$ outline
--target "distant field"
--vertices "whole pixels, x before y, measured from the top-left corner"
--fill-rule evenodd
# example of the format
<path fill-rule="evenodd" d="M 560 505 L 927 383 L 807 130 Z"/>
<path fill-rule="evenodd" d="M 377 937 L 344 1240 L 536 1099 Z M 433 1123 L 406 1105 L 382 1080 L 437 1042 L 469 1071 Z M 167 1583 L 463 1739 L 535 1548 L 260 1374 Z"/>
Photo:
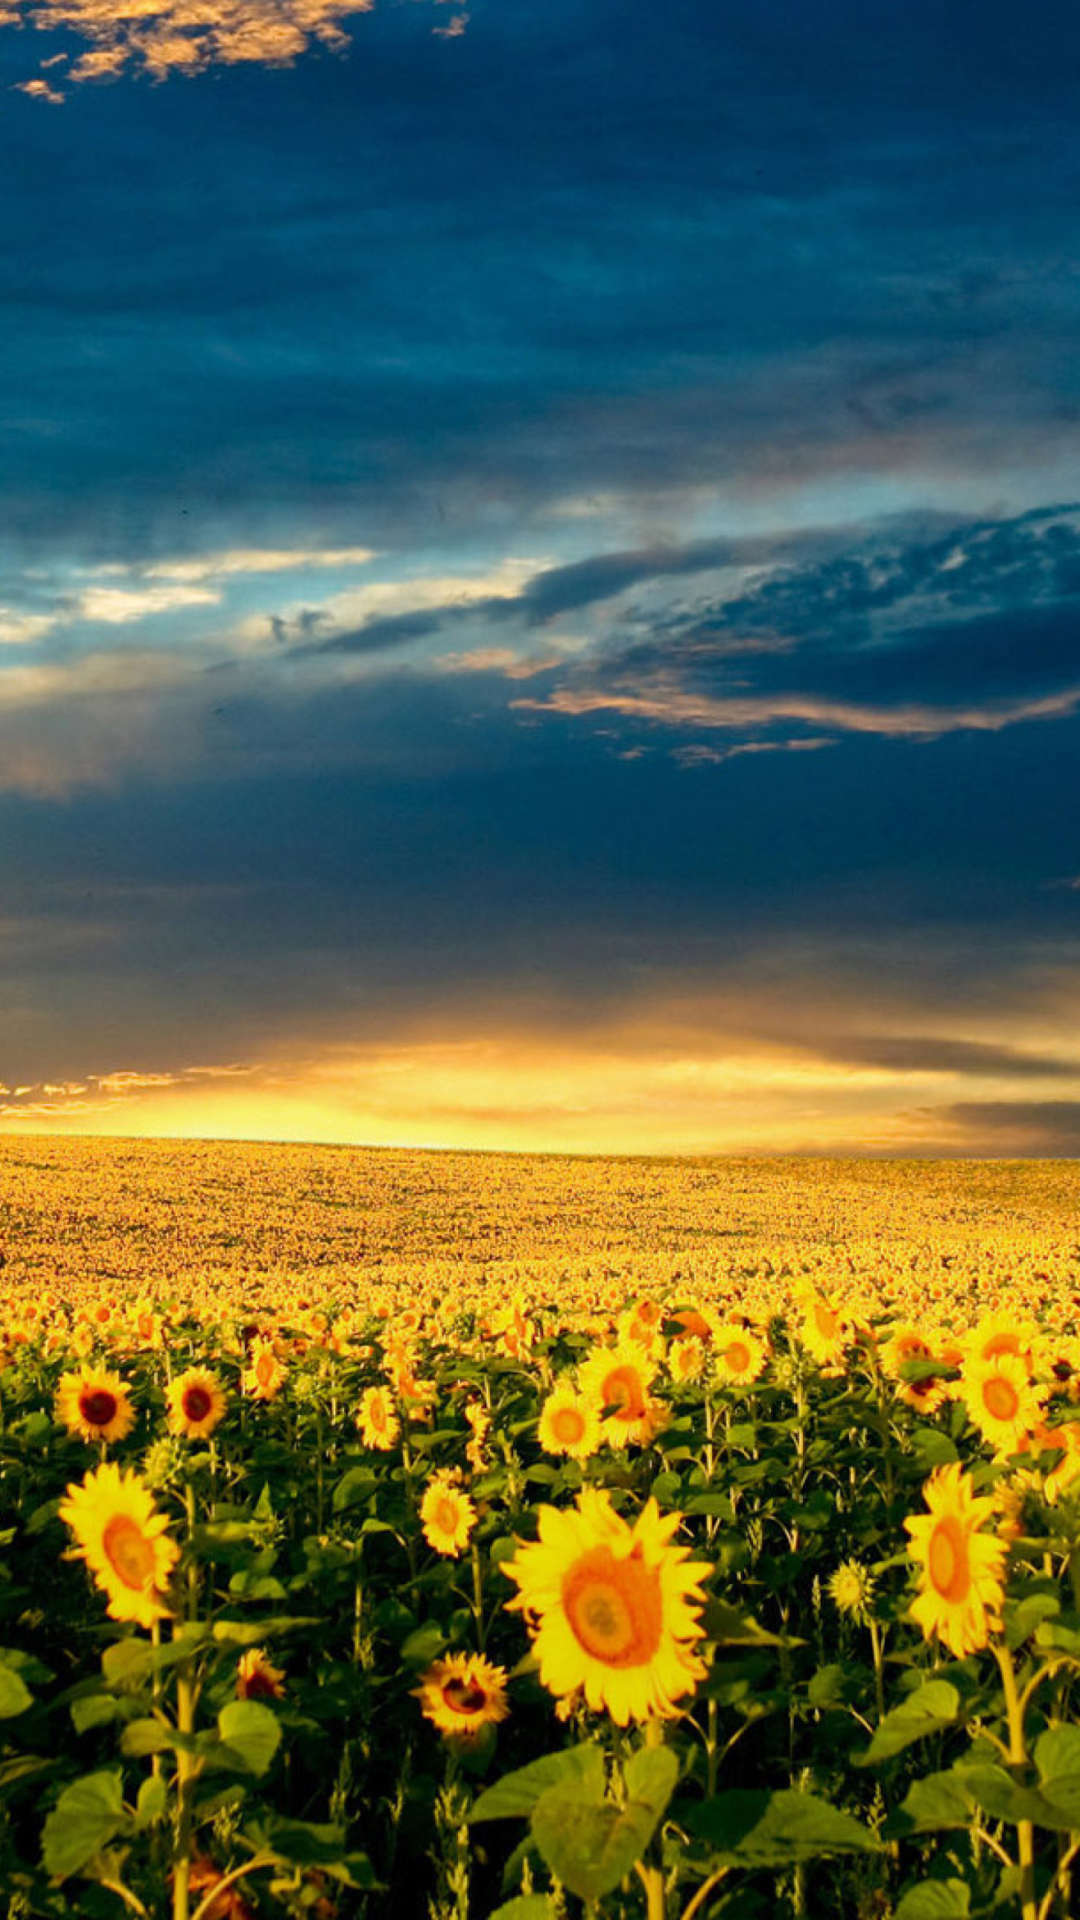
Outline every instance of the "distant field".
<path fill-rule="evenodd" d="M 1080 1167 L 1067 1163 L 566 1159 L 312 1148 L 34 1139 L 0 1146 L 0 1911 L 31 1920 L 637 1920 L 1066 1920 L 1080 1911 Z"/>
<path fill-rule="evenodd" d="M 380 1277 L 393 1292 L 423 1277 L 442 1288 L 451 1268 L 473 1282 L 516 1280 L 549 1286 L 565 1273 L 580 1281 L 661 1285 L 680 1277 L 706 1281 L 736 1271 L 834 1262 L 842 1255 L 859 1268 L 932 1266 L 984 1256 L 990 1268 L 1052 1269 L 1058 1283 L 1080 1264 L 1080 1162 L 961 1162 L 800 1159 L 650 1159 L 497 1155 L 311 1146 L 33 1138 L 0 1140 L 0 1239 L 6 1281 L 66 1286 L 97 1279 L 181 1290 L 242 1281 L 250 1287 L 288 1278 L 334 1294 Z"/>

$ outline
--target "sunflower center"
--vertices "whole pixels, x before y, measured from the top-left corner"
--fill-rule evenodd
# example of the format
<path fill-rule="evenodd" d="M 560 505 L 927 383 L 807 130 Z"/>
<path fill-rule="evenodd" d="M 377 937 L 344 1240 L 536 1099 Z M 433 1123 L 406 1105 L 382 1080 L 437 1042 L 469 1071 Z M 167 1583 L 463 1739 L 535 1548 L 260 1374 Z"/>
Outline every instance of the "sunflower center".
<path fill-rule="evenodd" d="M 453 1677 L 445 1683 L 442 1689 L 442 1696 L 445 1703 L 452 1711 L 466 1715 L 474 1715 L 482 1711 L 487 1703 L 487 1696 L 484 1689 L 471 1680 L 461 1677 Z"/>
<path fill-rule="evenodd" d="M 647 1566 L 635 1552 L 618 1559 L 607 1544 L 588 1549 L 564 1574 L 561 1592 L 563 1608 L 573 1634 L 586 1653 L 606 1665 L 621 1668 L 645 1665 L 653 1658 L 660 1644 L 663 1621 L 663 1601 L 659 1572 Z"/>
<path fill-rule="evenodd" d="M 454 1534 L 457 1528 L 459 1516 L 456 1502 L 448 1495 L 439 1500 L 435 1515 L 435 1524 L 440 1531 L 446 1534 Z"/>
<path fill-rule="evenodd" d="M 744 1343 L 736 1341 L 728 1345 L 724 1357 L 727 1366 L 734 1372 L 742 1372 L 748 1368 L 750 1361 L 749 1351 Z"/>
<path fill-rule="evenodd" d="M 119 1580 L 131 1590 L 143 1592 L 152 1582 L 155 1562 L 152 1546 L 136 1523 L 128 1514 L 118 1514 L 109 1520 L 102 1533 L 102 1548 L 112 1570 Z"/>
<path fill-rule="evenodd" d="M 575 1407 L 565 1406 L 556 1410 L 552 1423 L 555 1438 L 562 1444 L 575 1444 L 583 1437 L 585 1426 L 584 1418 Z"/>
<path fill-rule="evenodd" d="M 838 1313 L 831 1308 L 820 1303 L 816 1303 L 814 1307 L 814 1318 L 818 1331 L 825 1340 L 831 1340 L 836 1336 L 840 1322 Z"/>
<path fill-rule="evenodd" d="M 114 1419 L 118 1410 L 118 1403 L 116 1397 L 109 1389 L 97 1388 L 83 1393 L 80 1397 L 79 1404 L 80 1413 L 88 1424 L 99 1427 L 108 1426 Z"/>
<path fill-rule="evenodd" d="M 931 1537 L 928 1561 L 928 1570 L 932 1584 L 943 1599 L 951 1603 L 963 1601 L 972 1585 L 965 1541 L 959 1522 L 952 1516 L 948 1516 L 938 1522 Z"/>
<path fill-rule="evenodd" d="M 603 1385 L 603 1401 L 605 1408 L 613 1411 L 616 1418 L 640 1418 L 644 1411 L 644 1401 L 640 1377 L 634 1368 L 626 1366 L 612 1370 L 605 1378 Z"/>
<path fill-rule="evenodd" d="M 367 1417 L 370 1424 L 377 1429 L 383 1429 L 387 1423 L 387 1415 L 385 1405 L 381 1399 L 375 1399 L 369 1402 L 367 1410 Z"/>
<path fill-rule="evenodd" d="M 1014 1385 L 1002 1376 L 994 1376 L 985 1382 L 983 1392 L 984 1404 L 987 1411 L 994 1419 L 1007 1422 L 1015 1418 L 1019 1403 L 1019 1396 Z"/>
<path fill-rule="evenodd" d="M 212 1398 L 206 1388 L 200 1385 L 192 1385 L 187 1388 L 183 1397 L 183 1406 L 185 1417 L 192 1422 L 200 1422 L 206 1419 L 212 1410 Z"/>

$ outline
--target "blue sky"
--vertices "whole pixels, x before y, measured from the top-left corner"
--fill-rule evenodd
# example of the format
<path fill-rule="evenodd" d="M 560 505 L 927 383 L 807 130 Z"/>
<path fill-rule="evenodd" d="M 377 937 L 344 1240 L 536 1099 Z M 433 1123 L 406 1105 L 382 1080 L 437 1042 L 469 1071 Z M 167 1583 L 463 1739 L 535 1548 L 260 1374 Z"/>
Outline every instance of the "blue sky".
<path fill-rule="evenodd" d="M 1072 5 L 641 4 L 641 0 L 404 0 L 357 13 L 232 0 L 196 29 L 175 0 L 130 32 L 106 0 L 19 0 L 0 29 L 10 186 L 0 205 L 0 986 L 0 1128 L 255 1135 L 555 1149 L 1074 1153 L 1080 1141 L 1080 813 L 1080 361 L 1077 357 L 1080 17 Z"/>

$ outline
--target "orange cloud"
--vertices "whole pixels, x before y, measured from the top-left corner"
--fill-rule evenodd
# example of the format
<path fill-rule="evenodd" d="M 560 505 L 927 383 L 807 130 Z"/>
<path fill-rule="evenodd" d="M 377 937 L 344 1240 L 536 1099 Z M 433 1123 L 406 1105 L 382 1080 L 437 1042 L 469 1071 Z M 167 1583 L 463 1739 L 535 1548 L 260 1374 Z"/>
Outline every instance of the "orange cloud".
<path fill-rule="evenodd" d="M 717 697 L 688 691 L 659 677 L 640 693 L 586 687 L 557 689 L 545 700 L 523 698 L 510 703 L 516 708 L 580 716 L 608 712 L 675 726 L 738 730 L 783 721 L 798 721 L 850 732 L 901 738 L 932 740 L 954 731 L 998 731 L 1020 722 L 1071 716 L 1080 705 L 1080 685 L 1048 696 L 976 706 L 935 706 L 913 702 L 883 707 L 794 692 L 740 697 Z"/>
<path fill-rule="evenodd" d="M 254 63 L 274 67 L 288 67 L 315 44 L 338 51 L 350 44 L 343 22 L 371 10 L 374 0 L 28 0 L 22 11 L 0 10 L 0 25 L 28 22 L 40 30 L 68 29 L 88 45 L 66 71 L 67 84 L 115 78 L 127 71 L 143 72 L 160 81 L 174 74 L 190 75 L 220 64 Z M 55 72 L 62 55 L 46 61 L 53 78 L 25 81 L 18 90 L 55 104 L 64 97 Z M 446 38 L 464 31 L 467 15 L 460 13 L 434 31 Z"/>

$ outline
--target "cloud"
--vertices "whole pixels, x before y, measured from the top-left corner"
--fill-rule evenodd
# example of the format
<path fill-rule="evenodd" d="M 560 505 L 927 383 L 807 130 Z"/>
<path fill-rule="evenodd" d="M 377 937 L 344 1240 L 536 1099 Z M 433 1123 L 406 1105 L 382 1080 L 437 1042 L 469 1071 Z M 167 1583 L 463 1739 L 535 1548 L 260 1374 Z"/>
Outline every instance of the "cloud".
<path fill-rule="evenodd" d="M 997 732 L 1021 722 L 1062 718 L 1074 714 L 1080 704 L 1080 683 L 1053 696 L 983 706 L 935 707 L 908 702 L 889 707 L 823 699 L 812 694 L 792 693 L 727 699 L 689 692 L 659 676 L 645 691 L 632 693 L 598 688 L 558 689 L 545 699 L 519 698 L 511 703 L 515 709 L 579 716 L 607 712 L 675 727 L 739 731 L 793 720 L 848 732 L 914 740 L 933 740 L 956 731 Z"/>
<path fill-rule="evenodd" d="M 109 625 L 130 624 L 150 616 L 186 607 L 218 604 L 221 596 L 214 590 L 192 584 L 179 583 L 136 589 L 100 586 L 89 588 L 81 592 L 69 618 L 78 618 Z"/>
<path fill-rule="evenodd" d="M 1037 1101 L 960 1101 L 941 1108 L 921 1109 L 916 1117 L 931 1123 L 935 1135 L 947 1149 L 994 1157 L 1080 1157 L 1080 1100 Z"/>
<path fill-rule="evenodd" d="M 142 72 L 158 82 L 174 74 L 193 75 L 213 66 L 252 63 L 273 67 L 290 66 L 314 44 L 341 51 L 349 42 L 342 23 L 370 10 L 373 0 L 210 0 L 156 0 L 133 9 L 121 0 L 27 0 L 26 17 L 38 31 L 68 30 L 90 45 L 66 71 L 67 84 L 114 79 L 126 71 Z M 22 84 L 21 91 L 55 102 L 64 96 L 55 76 L 50 84 L 37 79 Z"/>
<path fill-rule="evenodd" d="M 1021 1048 L 998 1042 L 964 1040 L 946 1035 L 852 1035 L 819 1037 L 815 1045 L 823 1057 L 882 1068 L 900 1074 L 927 1074 L 1002 1079 L 1025 1078 L 1080 1078 L 1080 1060 L 1049 1054 L 1028 1053 Z"/>
<path fill-rule="evenodd" d="M 225 579 L 234 576 L 261 576 L 296 570 L 339 569 L 366 566 L 377 557 L 375 549 L 355 546 L 345 548 L 235 549 L 150 561 L 137 565 L 115 562 L 100 564 L 91 570 L 97 575 L 134 574 L 140 578 L 184 582 Z"/>

